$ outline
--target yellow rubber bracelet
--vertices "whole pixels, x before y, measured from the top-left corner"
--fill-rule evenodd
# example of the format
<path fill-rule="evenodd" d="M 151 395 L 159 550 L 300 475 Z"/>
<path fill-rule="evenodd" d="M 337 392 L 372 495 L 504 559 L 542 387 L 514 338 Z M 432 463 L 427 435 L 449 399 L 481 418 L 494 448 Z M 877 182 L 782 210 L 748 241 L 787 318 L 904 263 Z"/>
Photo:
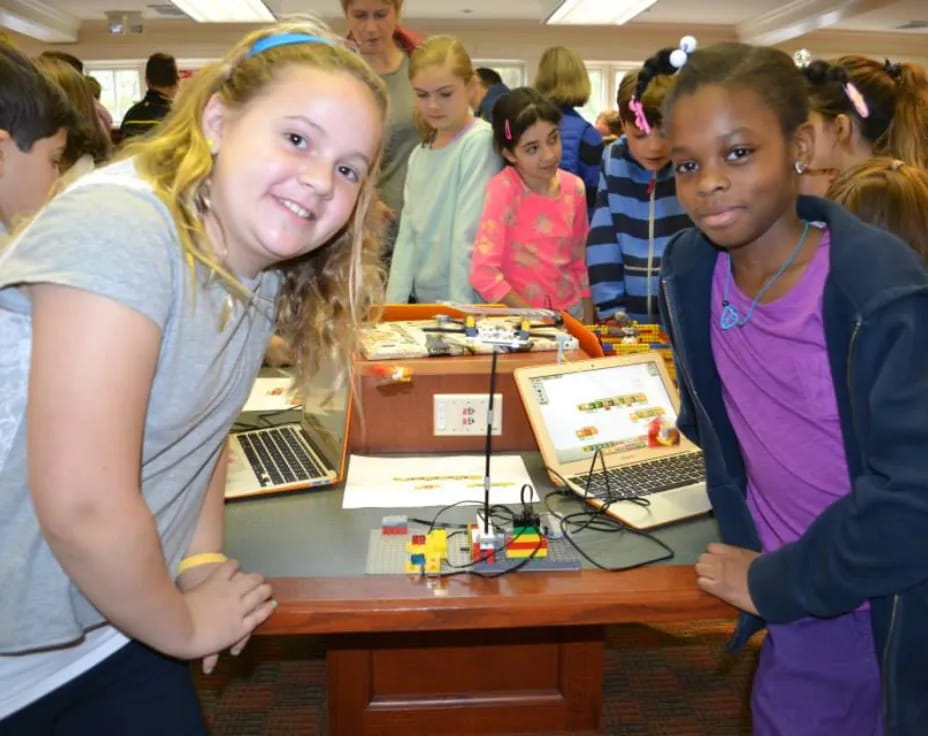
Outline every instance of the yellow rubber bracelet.
<path fill-rule="evenodd" d="M 185 558 L 179 563 L 177 573 L 178 575 L 194 567 L 205 564 L 226 562 L 228 558 L 224 554 L 213 552 L 211 553 L 203 553 L 190 556 Z"/>

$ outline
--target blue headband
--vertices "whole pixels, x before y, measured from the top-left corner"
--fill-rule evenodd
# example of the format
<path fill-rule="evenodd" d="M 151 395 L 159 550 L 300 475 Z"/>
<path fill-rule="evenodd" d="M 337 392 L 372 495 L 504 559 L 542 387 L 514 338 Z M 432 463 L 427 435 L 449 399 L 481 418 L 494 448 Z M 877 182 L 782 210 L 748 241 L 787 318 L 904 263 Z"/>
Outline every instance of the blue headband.
<path fill-rule="evenodd" d="M 269 49 L 285 45 L 290 45 L 304 43 L 321 43 L 326 45 L 333 46 L 333 42 L 329 40 L 318 36 L 302 33 L 283 33 L 264 37 L 255 42 L 249 50 L 247 56 L 251 58 Z"/>

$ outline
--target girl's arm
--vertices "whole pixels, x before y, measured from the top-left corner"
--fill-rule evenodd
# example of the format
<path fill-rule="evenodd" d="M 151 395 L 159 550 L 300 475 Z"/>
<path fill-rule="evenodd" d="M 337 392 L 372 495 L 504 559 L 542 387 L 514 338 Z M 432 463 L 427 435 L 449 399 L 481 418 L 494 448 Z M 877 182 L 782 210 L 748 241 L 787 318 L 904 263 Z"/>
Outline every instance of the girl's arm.
<path fill-rule="evenodd" d="M 70 287 L 42 284 L 31 287 L 33 337 L 27 413 L 29 484 L 42 533 L 67 575 L 103 615 L 121 631 L 166 654 L 188 659 L 216 652 L 242 639 L 273 610 L 269 588 L 259 576 L 241 574 L 233 561 L 219 566 L 204 584 L 184 595 L 175 587 L 166 567 L 156 526 L 140 489 L 141 449 L 147 405 L 162 336 L 156 324 L 132 309 L 106 297 Z"/>
<path fill-rule="evenodd" d="M 450 249 L 449 300 L 467 304 L 474 301 L 474 293 L 470 279 L 472 256 L 476 231 L 480 221 L 486 192 L 488 184 L 501 167 L 501 161 L 493 149 L 491 135 L 488 130 L 486 135 L 477 135 L 463 141 L 458 190 L 455 194 L 453 223 Z"/>
<path fill-rule="evenodd" d="M 525 304 L 506 279 L 502 266 L 503 259 L 509 238 L 509 227 L 507 223 L 512 219 L 514 208 L 518 206 L 517 198 L 505 172 L 494 177 L 488 185 L 484 207 L 475 239 L 470 270 L 470 280 L 473 287 L 486 302 L 494 303 L 501 302 L 511 306 L 524 306 Z M 514 299 L 522 303 L 514 303 L 506 299 Z"/>
<path fill-rule="evenodd" d="M 228 465 L 230 460 L 228 443 L 225 443 L 215 463 L 198 521 L 186 553 L 185 557 L 208 553 L 221 552 L 223 546 L 225 491 Z M 181 590 L 189 590 L 202 582 L 212 571 L 218 563 L 195 565 L 177 576 L 177 582 Z"/>
<path fill-rule="evenodd" d="M 404 198 L 403 211 L 400 215 L 400 224 L 394 246 L 385 294 L 385 303 L 396 303 L 403 304 L 408 303 L 414 281 L 414 266 L 415 244 L 412 237 L 411 216 L 402 216 L 410 209 L 411 203 L 416 201 L 416 195 L 411 186 L 416 163 L 416 148 L 409 158 L 406 178 L 404 184 Z"/>
<path fill-rule="evenodd" d="M 223 546 L 225 487 L 230 456 L 228 443 L 225 443 L 215 463 L 198 522 L 185 556 L 190 557 L 201 554 L 219 552 Z M 221 563 L 216 561 L 198 564 L 180 573 L 177 577 L 177 587 L 182 591 L 189 591 L 205 582 Z M 219 653 L 215 652 L 203 658 L 202 668 L 206 674 L 210 674 L 219 660 Z M 232 655 L 238 655 L 247 643 L 249 634 L 232 645 L 231 650 Z"/>
<path fill-rule="evenodd" d="M 588 272 L 586 262 L 586 242 L 589 230 L 586 205 L 585 186 L 580 178 L 572 178 L 574 189 L 572 200 L 574 210 L 573 217 L 574 230 L 572 241 L 572 255 L 570 263 L 570 268 L 574 275 L 575 281 L 579 286 L 579 292 L 583 308 L 583 320 L 585 324 L 591 324 L 595 319 L 595 312 L 591 298 Z"/>

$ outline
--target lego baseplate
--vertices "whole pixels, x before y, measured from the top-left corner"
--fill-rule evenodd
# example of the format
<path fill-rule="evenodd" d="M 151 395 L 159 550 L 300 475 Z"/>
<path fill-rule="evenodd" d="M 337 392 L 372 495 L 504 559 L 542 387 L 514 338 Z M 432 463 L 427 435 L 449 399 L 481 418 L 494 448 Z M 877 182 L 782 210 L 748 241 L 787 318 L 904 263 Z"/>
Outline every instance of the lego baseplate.
<path fill-rule="evenodd" d="M 370 530 L 369 543 L 365 570 L 365 574 L 405 574 L 404 563 L 410 558 L 405 546 L 412 540 L 413 533 L 423 534 L 427 531 L 424 527 L 407 534 L 383 534 L 381 529 Z M 470 566 L 470 551 L 466 532 L 462 530 L 453 536 L 449 530 L 448 543 L 448 560 L 442 562 L 441 574 L 464 570 L 471 570 L 482 573 L 503 571 L 514 567 L 524 561 L 520 559 L 505 559 L 504 552 L 497 554 L 501 561 L 493 563 L 481 562 Z M 562 539 L 549 539 L 547 557 L 531 559 L 519 568 L 517 572 L 530 571 L 559 571 L 580 570 L 582 561 L 568 541 Z"/>

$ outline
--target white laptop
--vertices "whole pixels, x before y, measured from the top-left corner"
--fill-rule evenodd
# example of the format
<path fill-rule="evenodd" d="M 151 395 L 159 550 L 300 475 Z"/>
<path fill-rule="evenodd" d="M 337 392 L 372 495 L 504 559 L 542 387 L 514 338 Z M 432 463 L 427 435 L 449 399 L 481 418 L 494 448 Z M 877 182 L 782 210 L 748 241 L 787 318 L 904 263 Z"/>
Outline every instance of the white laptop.
<path fill-rule="evenodd" d="M 649 434 L 655 417 L 660 417 L 664 426 L 675 427 L 680 400 L 660 354 L 649 352 L 556 364 L 520 367 L 513 373 L 544 461 L 554 484 L 567 486 L 590 504 L 638 529 L 648 529 L 703 514 L 712 510 L 706 493 L 701 450 L 680 434 L 678 444 L 665 445 Z"/>
<path fill-rule="evenodd" d="M 308 393 L 301 409 L 301 422 L 233 433 L 229 437 L 231 458 L 227 473 L 225 498 L 234 498 L 333 485 L 344 478 L 346 460 L 351 391 L 346 387 L 333 390 L 329 384 Z"/>

